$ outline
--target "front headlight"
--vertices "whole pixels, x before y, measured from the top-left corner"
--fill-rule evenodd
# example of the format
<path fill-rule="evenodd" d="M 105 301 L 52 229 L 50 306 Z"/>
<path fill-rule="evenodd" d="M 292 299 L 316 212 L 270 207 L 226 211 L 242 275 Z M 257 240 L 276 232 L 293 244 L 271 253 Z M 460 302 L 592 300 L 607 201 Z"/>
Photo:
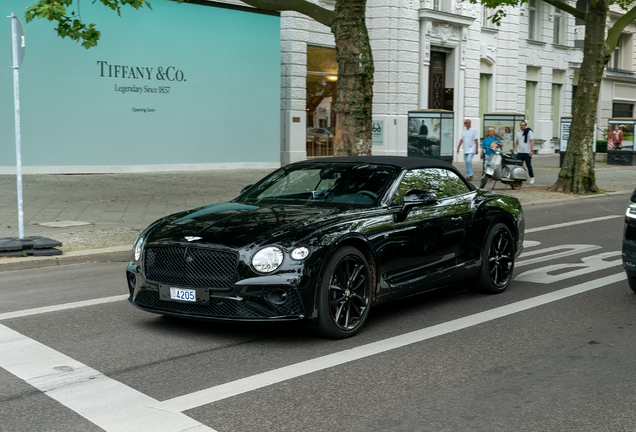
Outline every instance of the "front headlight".
<path fill-rule="evenodd" d="M 279 268 L 283 261 L 284 255 L 282 250 L 276 247 L 268 247 L 263 249 L 262 249 L 255 254 L 252 259 L 252 264 L 255 269 L 260 272 L 265 273 L 270 273 L 274 271 Z"/>
<path fill-rule="evenodd" d="M 626 212 L 626 216 L 632 218 L 636 218 L 636 202 L 630 202 L 630 204 L 629 204 Z"/>
<path fill-rule="evenodd" d="M 139 261 L 141 257 L 143 249 L 144 241 L 144 236 L 140 235 L 136 241 L 133 247 L 133 257 L 135 261 Z"/>

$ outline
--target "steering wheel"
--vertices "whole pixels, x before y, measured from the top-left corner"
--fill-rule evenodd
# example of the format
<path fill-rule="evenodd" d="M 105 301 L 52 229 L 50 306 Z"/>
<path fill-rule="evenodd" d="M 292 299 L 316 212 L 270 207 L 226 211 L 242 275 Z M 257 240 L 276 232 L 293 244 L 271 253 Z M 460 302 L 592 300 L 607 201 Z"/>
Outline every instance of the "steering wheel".
<path fill-rule="evenodd" d="M 379 196 L 375 193 L 367 190 L 362 190 L 355 193 L 359 194 L 364 195 L 369 197 L 375 201 L 378 197 Z"/>

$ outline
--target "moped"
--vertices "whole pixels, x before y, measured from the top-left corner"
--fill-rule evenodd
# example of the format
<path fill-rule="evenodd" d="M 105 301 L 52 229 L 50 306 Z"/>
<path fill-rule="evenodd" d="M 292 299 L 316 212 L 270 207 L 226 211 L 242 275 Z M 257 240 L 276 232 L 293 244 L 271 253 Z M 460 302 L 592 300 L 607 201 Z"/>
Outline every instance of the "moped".
<path fill-rule="evenodd" d="M 495 180 L 494 188 L 496 181 L 500 181 L 505 184 L 509 184 L 513 190 L 517 190 L 521 188 L 523 184 L 528 178 L 526 171 L 521 160 L 517 160 L 512 150 L 510 154 L 503 153 L 502 149 L 494 148 L 494 154 L 489 155 L 488 160 L 483 172 L 480 184 L 481 190 L 485 187 L 489 180 Z"/>

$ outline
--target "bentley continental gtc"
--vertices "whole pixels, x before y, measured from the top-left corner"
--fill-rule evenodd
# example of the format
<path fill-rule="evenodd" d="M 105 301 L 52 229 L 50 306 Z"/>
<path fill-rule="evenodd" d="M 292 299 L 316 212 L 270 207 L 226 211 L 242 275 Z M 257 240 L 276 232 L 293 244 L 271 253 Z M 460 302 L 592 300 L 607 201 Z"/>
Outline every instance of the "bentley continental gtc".
<path fill-rule="evenodd" d="M 235 200 L 202 207 L 167 216 L 151 224 L 137 239 L 126 271 L 131 303 L 143 310 L 168 316 L 225 321 L 261 322 L 266 321 L 299 321 L 325 337 L 342 338 L 354 335 L 363 327 L 372 306 L 392 300 L 459 283 L 472 290 L 487 293 L 501 293 L 511 283 L 515 259 L 521 253 L 524 235 L 524 214 L 519 202 L 515 197 L 478 190 L 451 165 L 438 159 L 371 156 L 316 159 L 285 165 L 255 184 L 245 187 Z"/>

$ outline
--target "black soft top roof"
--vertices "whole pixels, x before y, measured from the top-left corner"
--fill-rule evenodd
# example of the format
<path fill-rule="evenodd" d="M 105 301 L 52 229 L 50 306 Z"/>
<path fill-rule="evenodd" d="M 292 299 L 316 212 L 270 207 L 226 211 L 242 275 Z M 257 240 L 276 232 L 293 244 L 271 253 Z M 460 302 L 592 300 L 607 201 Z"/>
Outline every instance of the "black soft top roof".
<path fill-rule="evenodd" d="M 434 158 L 418 157 L 383 156 L 350 156 L 348 157 L 335 157 L 312 159 L 308 161 L 304 161 L 299 163 L 309 162 L 354 163 L 366 163 L 387 165 L 391 165 L 407 169 L 426 168 L 444 168 L 456 171 L 455 167 L 448 163 L 439 159 Z"/>
<path fill-rule="evenodd" d="M 348 157 L 334 157 L 313 159 L 296 163 L 310 163 L 314 162 L 327 163 L 366 163 L 382 165 L 390 165 L 409 170 L 421 168 L 442 168 L 447 169 L 453 172 L 463 179 L 467 185 L 471 190 L 475 189 L 474 185 L 466 180 L 464 176 L 451 164 L 439 159 L 434 158 L 420 157 L 383 156 L 350 156 Z"/>

